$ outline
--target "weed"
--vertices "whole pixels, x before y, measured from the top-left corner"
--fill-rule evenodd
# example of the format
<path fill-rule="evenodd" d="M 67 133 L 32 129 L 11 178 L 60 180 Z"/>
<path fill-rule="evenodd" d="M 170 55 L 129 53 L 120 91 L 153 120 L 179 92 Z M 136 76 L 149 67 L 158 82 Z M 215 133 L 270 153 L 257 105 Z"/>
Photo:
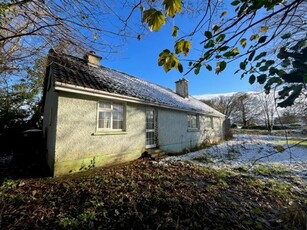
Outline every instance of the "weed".
<path fill-rule="evenodd" d="M 285 167 L 281 165 L 277 165 L 277 164 L 275 165 L 262 165 L 256 166 L 253 168 L 253 172 L 260 175 L 267 176 L 282 175 L 286 174 L 287 171 Z"/>
<path fill-rule="evenodd" d="M 246 183 L 250 188 L 261 189 L 261 190 L 265 188 L 266 188 L 266 183 L 264 182 L 259 179 L 255 178 L 247 178 Z"/>
<path fill-rule="evenodd" d="M 274 146 L 274 150 L 275 148 L 277 152 L 278 151 L 280 153 L 285 151 L 285 148 L 281 145 L 278 145 Z"/>
<path fill-rule="evenodd" d="M 8 179 L 4 181 L 1 187 L 9 189 L 13 189 L 17 187 L 18 183 L 17 181 L 9 179 Z"/>
<path fill-rule="evenodd" d="M 285 208 L 282 214 L 283 224 L 286 230 L 287 229 L 306 229 L 307 227 L 307 204 L 303 205 L 304 204 L 292 203 L 289 207 Z"/>
<path fill-rule="evenodd" d="M 93 169 L 91 168 L 95 168 L 95 162 L 96 164 L 95 157 L 92 157 L 94 158 L 90 161 L 89 165 L 86 165 L 83 161 L 81 164 L 79 171 Z"/>
<path fill-rule="evenodd" d="M 242 165 L 242 166 L 235 167 L 234 170 L 240 172 L 248 172 L 249 168 L 250 167 L 246 165 Z"/>
<path fill-rule="evenodd" d="M 249 226 L 253 226 L 253 228 L 258 229 L 263 229 L 263 221 L 262 217 L 263 213 L 261 209 L 258 207 L 256 207 L 249 211 L 248 219 L 242 222 L 246 225 Z"/>
<path fill-rule="evenodd" d="M 284 182 L 276 181 L 278 180 L 270 179 L 272 180 L 268 180 L 267 184 L 266 182 L 266 187 L 270 189 L 271 192 L 278 196 L 283 198 L 284 199 L 289 199 L 291 198 L 290 187 L 291 189 L 290 185 Z"/>
<path fill-rule="evenodd" d="M 59 225 L 63 228 L 76 228 L 79 224 L 78 220 L 75 218 L 69 215 L 68 215 L 61 213 L 57 216 L 59 223 Z"/>
<path fill-rule="evenodd" d="M 97 220 L 96 219 L 96 212 L 93 210 L 89 209 L 85 209 L 78 217 L 78 219 L 79 219 L 81 223 L 85 223 L 90 226 L 93 226 L 93 221 Z"/>
<path fill-rule="evenodd" d="M 199 149 L 203 149 L 218 145 L 221 141 L 212 141 L 206 140 L 202 142 L 198 147 Z"/>

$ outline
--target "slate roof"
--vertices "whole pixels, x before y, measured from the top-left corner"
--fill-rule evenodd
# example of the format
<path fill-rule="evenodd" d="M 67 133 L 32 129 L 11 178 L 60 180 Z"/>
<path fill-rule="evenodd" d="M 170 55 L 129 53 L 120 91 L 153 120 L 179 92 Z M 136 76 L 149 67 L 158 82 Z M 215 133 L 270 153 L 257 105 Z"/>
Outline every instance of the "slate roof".
<path fill-rule="evenodd" d="M 127 96 L 143 100 L 145 104 L 146 102 L 155 104 L 158 106 L 165 106 L 177 109 L 211 115 L 220 117 L 224 115 L 198 100 L 190 96 L 186 99 L 178 95 L 173 91 L 167 88 L 160 86 L 130 75 L 108 68 L 101 66 L 100 67 L 88 65 L 86 60 L 68 55 L 58 54 L 52 51 L 49 55 L 50 68 L 52 69 L 53 75 L 55 82 L 67 84 L 111 93 Z"/>

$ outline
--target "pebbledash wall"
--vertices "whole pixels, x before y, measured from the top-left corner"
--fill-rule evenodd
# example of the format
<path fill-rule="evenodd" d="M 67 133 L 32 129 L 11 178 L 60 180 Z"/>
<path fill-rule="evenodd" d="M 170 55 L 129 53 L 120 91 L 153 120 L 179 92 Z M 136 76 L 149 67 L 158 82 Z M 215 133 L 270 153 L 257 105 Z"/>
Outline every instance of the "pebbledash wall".
<path fill-rule="evenodd" d="M 114 165 L 119 163 L 133 160 L 138 158 L 145 150 L 145 107 L 141 105 L 135 104 L 127 103 L 125 107 L 126 119 L 126 130 L 122 132 L 96 132 L 97 120 L 97 104 L 98 98 L 67 93 L 62 92 L 58 92 L 57 106 L 58 110 L 54 112 L 53 116 L 54 120 L 50 122 L 48 136 L 47 148 L 49 152 L 47 153 L 48 164 L 54 176 L 75 172 L 88 169 L 92 167 Z M 55 140 L 55 146 L 52 146 L 52 142 L 51 139 Z"/>
<path fill-rule="evenodd" d="M 121 132 L 96 132 L 97 120 L 97 103 L 101 98 L 64 92 L 55 92 L 54 89 L 47 91 L 46 109 L 44 121 L 44 129 L 47 136 L 47 158 L 49 166 L 55 176 L 81 171 L 93 167 L 113 165 L 137 159 L 145 151 L 146 137 L 146 132 L 145 128 L 146 120 L 145 113 L 148 106 L 140 104 L 118 101 L 125 105 L 125 131 Z M 195 147 L 205 140 L 216 141 L 220 139 L 222 130 L 221 126 L 222 122 L 221 118 L 212 118 L 214 122 L 214 129 L 211 128 L 211 118 L 205 116 L 199 115 L 200 128 L 197 130 L 189 130 L 187 124 L 187 112 L 160 108 L 156 108 L 157 122 L 157 143 L 159 148 L 165 151 L 172 152 L 177 152 Z"/>
<path fill-rule="evenodd" d="M 223 136 L 223 131 L 222 127 L 224 119 L 218 117 L 214 117 L 198 114 L 199 122 L 199 129 L 189 129 L 187 123 L 187 115 L 191 113 L 189 113 L 180 111 L 163 109 L 158 109 L 158 130 L 157 128 L 158 135 L 158 142 L 159 148 L 167 152 L 180 152 L 186 149 L 189 150 L 205 142 L 211 143 L 221 141 Z"/>

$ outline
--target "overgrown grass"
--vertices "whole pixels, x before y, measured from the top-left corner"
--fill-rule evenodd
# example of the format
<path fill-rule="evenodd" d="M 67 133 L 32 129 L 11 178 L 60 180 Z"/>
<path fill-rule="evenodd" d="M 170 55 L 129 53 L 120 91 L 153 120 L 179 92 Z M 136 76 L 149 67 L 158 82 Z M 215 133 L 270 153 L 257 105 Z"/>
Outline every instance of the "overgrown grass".
<path fill-rule="evenodd" d="M 271 176 L 282 175 L 286 175 L 288 172 L 287 168 L 283 165 L 279 164 L 272 164 L 270 165 L 258 165 L 254 166 L 251 170 L 251 172 L 265 176 Z"/>

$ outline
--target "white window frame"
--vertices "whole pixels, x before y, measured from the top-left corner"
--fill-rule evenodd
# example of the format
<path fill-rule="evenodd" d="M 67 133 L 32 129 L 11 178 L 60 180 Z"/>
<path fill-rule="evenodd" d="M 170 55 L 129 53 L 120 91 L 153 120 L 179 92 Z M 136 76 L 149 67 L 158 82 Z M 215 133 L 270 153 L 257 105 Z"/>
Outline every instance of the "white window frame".
<path fill-rule="evenodd" d="M 210 117 L 210 128 L 213 129 L 214 129 L 214 117 Z"/>
<path fill-rule="evenodd" d="M 97 114 L 96 127 L 97 131 L 117 131 L 115 132 L 125 131 L 125 122 L 126 118 L 125 113 L 125 104 L 116 102 L 101 100 L 97 102 Z M 118 105 L 122 106 L 122 120 L 123 124 L 122 125 L 122 129 L 113 129 L 113 107 L 114 105 Z M 110 128 L 100 128 L 99 125 L 99 113 L 101 112 L 109 112 L 111 113 L 110 124 Z M 99 107 L 99 103 L 106 103 L 110 104 L 110 108 L 101 108 Z"/>
<path fill-rule="evenodd" d="M 198 114 L 187 114 L 187 122 L 188 130 L 199 130 L 200 127 L 199 116 Z M 190 117 L 195 117 L 196 119 L 196 126 L 191 127 L 191 123 L 192 124 L 190 120 L 192 118 Z"/>

